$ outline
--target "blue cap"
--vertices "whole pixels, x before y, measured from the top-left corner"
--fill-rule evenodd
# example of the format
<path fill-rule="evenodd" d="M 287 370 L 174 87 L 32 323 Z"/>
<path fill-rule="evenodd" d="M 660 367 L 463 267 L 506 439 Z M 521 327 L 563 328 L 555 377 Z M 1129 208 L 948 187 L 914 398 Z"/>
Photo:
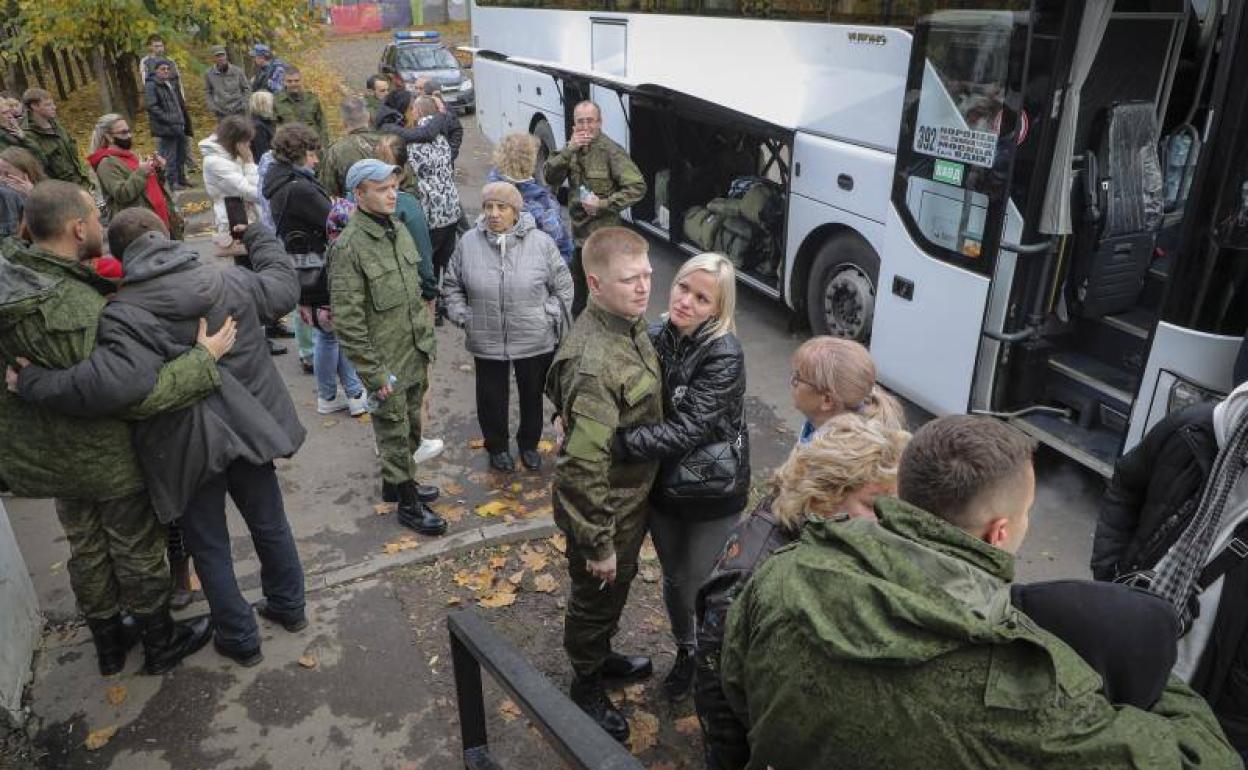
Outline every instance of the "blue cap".
<path fill-rule="evenodd" d="M 272 56 L 272 50 L 268 45 L 261 43 L 257 43 L 252 46 L 251 53 L 252 56 L 264 55 L 265 56 Z"/>
<path fill-rule="evenodd" d="M 395 174 L 400 173 L 400 167 L 370 158 L 358 161 L 351 166 L 346 175 L 345 182 L 345 189 L 352 192 L 364 181 L 371 181 L 380 182 Z"/>

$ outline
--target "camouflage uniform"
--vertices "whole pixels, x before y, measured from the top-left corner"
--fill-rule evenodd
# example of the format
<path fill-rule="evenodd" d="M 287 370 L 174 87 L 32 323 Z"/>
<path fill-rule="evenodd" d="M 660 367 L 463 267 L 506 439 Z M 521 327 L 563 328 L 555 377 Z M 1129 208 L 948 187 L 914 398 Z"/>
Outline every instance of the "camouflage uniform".
<path fill-rule="evenodd" d="M 358 208 L 329 251 L 329 280 L 335 334 L 369 392 L 377 392 L 392 375 L 394 391 L 373 413 L 371 421 L 380 453 L 383 480 L 394 485 L 415 480 L 415 467 L 412 456 L 421 443 L 421 405 L 427 384 L 427 372 L 434 348 L 433 321 L 426 302 L 421 298 L 421 257 L 407 229 L 388 216 L 386 227 Z"/>
<path fill-rule="evenodd" d="M 80 419 L 53 413 L 22 402 L 5 389 L 0 393 L 0 485 L 23 497 L 57 497 L 56 510 L 72 550 L 67 569 L 80 610 L 89 619 L 113 618 L 123 608 L 143 616 L 165 608 L 171 585 L 165 561 L 166 532 L 156 519 L 132 445 L 129 427 L 119 419 Z M 95 347 L 98 320 L 105 303 L 103 294 L 116 288 L 84 267 L 37 249 L 9 249 L 9 262 L 0 261 L 0 359 L 9 364 L 20 355 L 43 367 L 66 368 L 86 359 Z M 190 405 L 217 389 L 220 381 L 216 363 L 207 350 L 197 346 L 161 369 L 154 388 L 143 403 L 130 409 L 125 417 L 136 420 Z"/>
<path fill-rule="evenodd" d="M 23 119 L 22 126 L 29 144 L 42 164 L 45 172 L 50 178 L 57 179 L 79 185 L 89 191 L 93 188 L 86 164 L 80 155 L 76 143 L 61 124 L 55 119 L 51 120 L 49 128 L 36 126 L 28 113 Z"/>
<path fill-rule="evenodd" d="M 1103 693 L 1102 677 L 1072 649 L 1010 604 L 1010 588 L 1015 558 L 896 498 L 876 501 L 879 523 L 865 519 L 807 521 L 798 543 L 777 550 L 753 575 L 728 614 L 721 664 L 724 691 L 735 712 L 749 725 L 749 768 L 1139 768 L 1241 768 L 1242 764 L 1206 703 L 1174 676 L 1151 710 L 1113 704 Z"/>
<path fill-rule="evenodd" d="M 317 133 L 322 147 L 329 147 L 329 133 L 323 109 L 318 97 L 314 94 L 306 91 L 296 94 L 284 90 L 274 95 L 274 114 L 278 126 L 289 123 L 302 123 Z"/>
<path fill-rule="evenodd" d="M 607 656 L 637 568 L 637 558 L 646 530 L 648 508 L 647 497 L 658 469 L 658 462 L 627 463 L 611 462 L 610 443 L 616 428 L 662 422 L 659 363 L 642 318 L 631 321 L 610 313 L 592 302 L 557 352 L 547 378 L 546 392 L 567 427 L 567 439 L 557 459 L 552 493 L 555 521 L 568 537 L 567 557 L 572 588 L 565 619 L 565 648 L 576 674 L 587 677 L 595 673 Z M 585 571 L 586 560 L 602 561 L 613 553 L 617 556 L 617 580 L 600 590 L 601 581 Z"/>
<path fill-rule="evenodd" d="M 376 157 L 376 151 L 381 135 L 368 128 L 360 128 L 350 131 L 346 136 L 329 146 L 321 155 L 317 170 L 318 180 L 331 196 L 346 197 L 345 182 L 347 172 L 354 163 L 364 159 Z"/>

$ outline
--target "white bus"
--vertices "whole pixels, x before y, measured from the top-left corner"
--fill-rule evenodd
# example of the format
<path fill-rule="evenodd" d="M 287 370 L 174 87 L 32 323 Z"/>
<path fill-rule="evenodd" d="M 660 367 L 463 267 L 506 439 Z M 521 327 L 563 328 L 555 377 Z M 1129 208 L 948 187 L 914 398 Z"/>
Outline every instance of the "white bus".
<path fill-rule="evenodd" d="M 1245 82 L 1243 3 L 1226 0 L 949 1 L 779 0 L 475 0 L 471 10 L 479 124 L 491 140 L 519 130 L 537 135 L 548 153 L 563 146 L 576 101 L 590 97 L 602 107 L 606 132 L 629 150 L 648 180 L 648 195 L 630 211 L 633 224 L 687 251 L 731 249 L 743 283 L 788 305 L 815 332 L 853 337 L 870 345 L 884 383 L 932 413 L 984 412 L 1003 415 L 1051 446 L 1102 473 L 1152 425 L 1179 405 L 1226 393 L 1248 316 L 1248 217 L 1242 96 L 1230 84 Z M 742 192 L 761 186 L 768 192 L 746 204 Z"/>

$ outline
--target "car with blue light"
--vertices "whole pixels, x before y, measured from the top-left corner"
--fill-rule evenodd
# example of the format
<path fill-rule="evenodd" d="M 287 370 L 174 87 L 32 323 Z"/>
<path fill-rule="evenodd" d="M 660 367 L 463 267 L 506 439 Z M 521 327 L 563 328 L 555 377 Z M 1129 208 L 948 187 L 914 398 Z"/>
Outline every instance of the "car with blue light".
<path fill-rule="evenodd" d="M 393 41 L 385 46 L 382 53 L 379 68 L 381 72 L 393 71 L 398 73 L 409 87 L 421 76 L 429 77 L 436 85 L 448 107 L 455 109 L 458 114 L 475 112 L 475 95 L 473 82 L 469 74 L 443 42 L 438 31 L 395 31 Z"/>

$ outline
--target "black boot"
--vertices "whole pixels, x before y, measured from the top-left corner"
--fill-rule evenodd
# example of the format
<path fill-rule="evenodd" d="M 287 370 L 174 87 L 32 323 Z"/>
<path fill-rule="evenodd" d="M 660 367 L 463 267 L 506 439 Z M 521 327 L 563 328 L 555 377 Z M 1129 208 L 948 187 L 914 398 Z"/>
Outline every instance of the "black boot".
<path fill-rule="evenodd" d="M 652 661 L 646 656 L 626 656 L 615 652 L 611 652 L 601 666 L 600 672 L 603 679 L 618 681 L 634 681 L 648 678 L 653 672 Z"/>
<path fill-rule="evenodd" d="M 621 743 L 627 742 L 630 731 L 629 724 L 623 715 L 610 700 L 603 687 L 600 679 L 596 676 L 582 677 L 577 675 L 572 684 L 570 690 L 570 699 L 610 735 Z"/>
<path fill-rule="evenodd" d="M 436 514 L 427 504 L 420 500 L 418 486 L 415 482 L 406 482 L 399 486 L 399 504 L 397 510 L 397 516 L 399 523 L 416 531 L 421 534 L 437 536 L 445 533 L 447 528 L 447 521 Z"/>
<path fill-rule="evenodd" d="M 98 665 L 101 675 L 108 676 L 119 673 L 124 669 L 128 652 L 134 641 L 128 637 L 120 615 L 105 619 L 88 619 L 88 625 L 96 648 Z"/>
<path fill-rule="evenodd" d="M 663 680 L 663 689 L 668 698 L 672 700 L 678 700 L 684 698 L 689 692 L 692 686 L 695 669 L 695 662 L 691 650 L 680 646 L 672 668 Z"/>
<path fill-rule="evenodd" d="M 202 648 L 212 637 L 212 626 L 210 618 L 206 616 L 176 623 L 167 609 L 150 615 L 137 617 L 141 629 L 145 658 L 144 672 L 151 675 L 162 674 L 174 668 L 181 660 Z"/>
<path fill-rule="evenodd" d="M 424 503 L 431 503 L 437 500 L 440 495 L 440 488 L 434 485 L 417 484 L 417 495 L 419 500 Z M 389 483 L 383 480 L 382 485 L 382 501 L 388 503 L 396 503 L 400 501 L 399 490 L 399 485 Z"/>

